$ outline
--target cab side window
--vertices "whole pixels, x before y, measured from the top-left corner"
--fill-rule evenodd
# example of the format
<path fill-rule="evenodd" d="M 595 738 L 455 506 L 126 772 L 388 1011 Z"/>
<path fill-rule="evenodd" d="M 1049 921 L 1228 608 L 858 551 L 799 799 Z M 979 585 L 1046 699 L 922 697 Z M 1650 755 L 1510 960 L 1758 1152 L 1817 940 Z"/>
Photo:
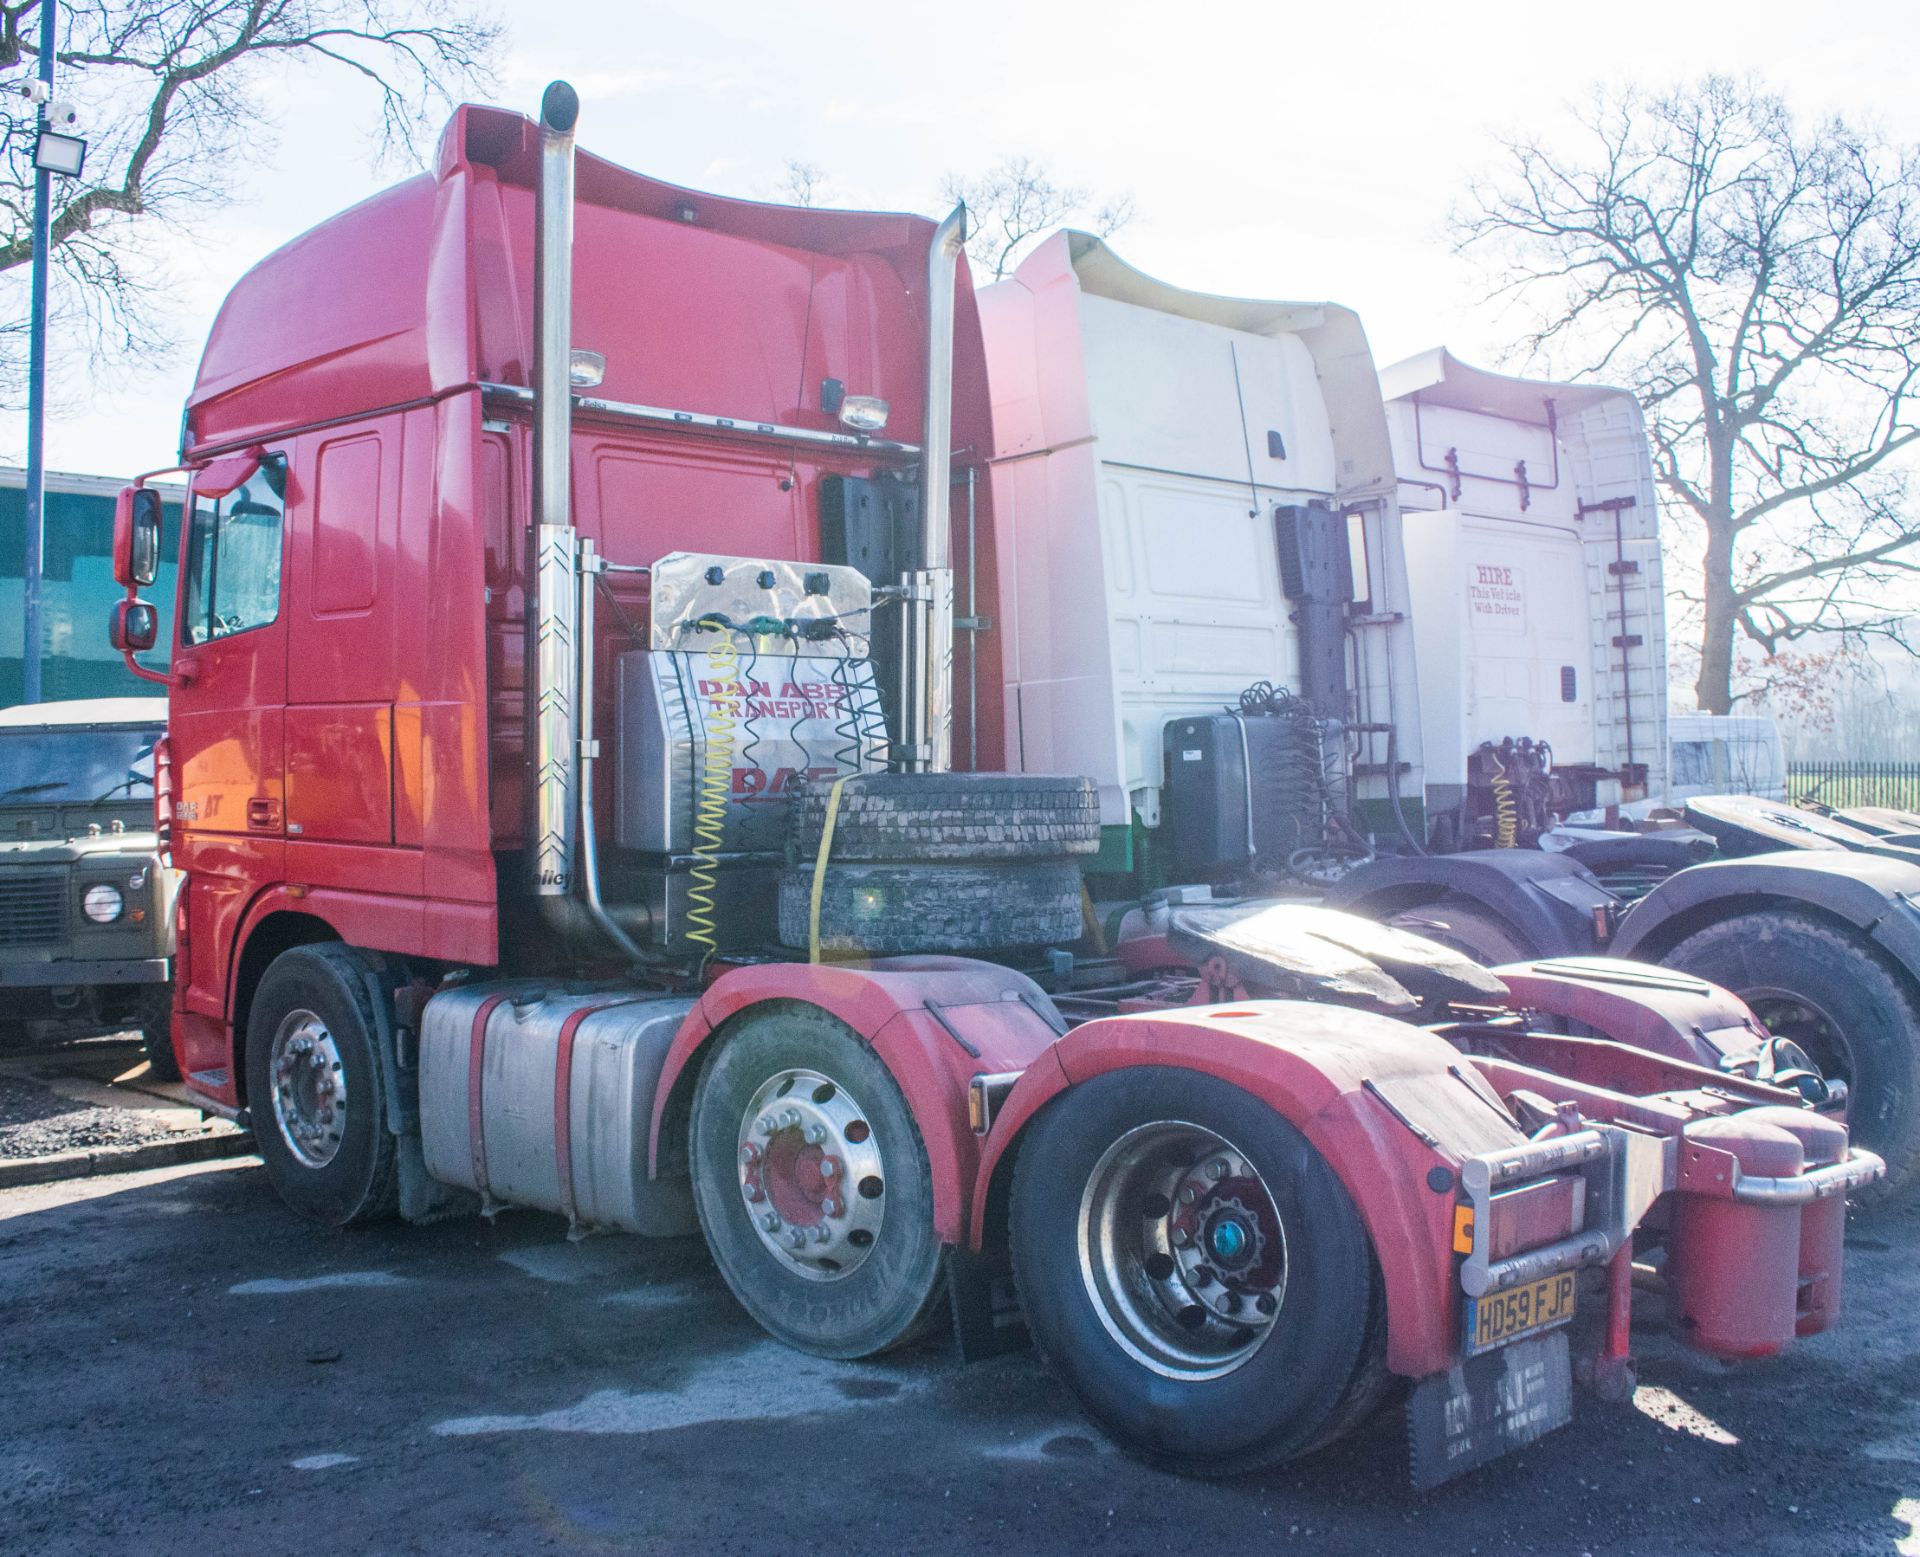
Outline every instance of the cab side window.
<path fill-rule="evenodd" d="M 287 461 L 282 454 L 268 457 L 243 484 L 217 500 L 196 498 L 189 524 L 183 634 L 186 645 L 200 644 L 273 623 L 279 613 Z"/>

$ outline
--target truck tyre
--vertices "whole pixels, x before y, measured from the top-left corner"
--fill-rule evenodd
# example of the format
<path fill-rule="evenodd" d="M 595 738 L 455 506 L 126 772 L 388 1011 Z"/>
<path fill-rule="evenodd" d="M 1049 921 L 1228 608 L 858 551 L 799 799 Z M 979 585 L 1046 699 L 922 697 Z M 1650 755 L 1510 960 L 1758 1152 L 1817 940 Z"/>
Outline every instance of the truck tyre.
<path fill-rule="evenodd" d="M 1528 939 L 1503 917 L 1465 897 L 1449 894 L 1435 901 L 1399 911 L 1387 921 L 1392 927 L 1429 939 L 1456 951 L 1482 966 L 1491 967 L 1532 960 L 1541 955 Z"/>
<path fill-rule="evenodd" d="M 970 861 L 1042 859 L 1096 853 L 1100 842 L 1098 795 L 1094 782 L 1077 776 L 964 773 L 858 775 L 844 782 L 831 845 L 832 860 L 857 862 Z M 833 782 L 814 780 L 795 790 L 790 809 L 789 844 L 795 862 L 810 862 L 818 851 Z"/>
<path fill-rule="evenodd" d="M 910 1109 L 889 1071 L 856 1033 L 822 1010 L 797 1002 L 782 1002 L 747 1013 L 714 1041 L 700 1072 L 692 1107 L 690 1161 L 695 1204 L 708 1247 L 732 1292 L 757 1322 L 786 1344 L 819 1356 L 849 1360 L 907 1344 L 925 1331 L 941 1310 L 943 1250 L 934 1229 L 932 1180 L 926 1150 Z"/>
<path fill-rule="evenodd" d="M 171 1037 L 172 985 L 159 985 L 142 994 L 139 1005 L 139 1032 L 151 1079 L 163 1082 L 177 1082 L 182 1079 Z"/>
<path fill-rule="evenodd" d="M 1912 987 L 1851 930 L 1789 908 L 1738 915 L 1686 936 L 1661 963 L 1721 985 L 1742 997 L 1769 1030 L 1802 1046 L 1825 1074 L 1846 1080 L 1850 1090 L 1849 1126 L 1853 1139 L 1886 1159 L 1886 1177 L 1855 1193 L 1859 1202 L 1880 1202 L 1899 1195 L 1920 1173 L 1920 1007 Z"/>
<path fill-rule="evenodd" d="M 373 1047 L 377 1028 L 364 979 L 366 962 L 348 947 L 326 943 L 288 950 L 270 963 L 255 993 L 247 1025 L 247 1092 L 255 1142 L 276 1191 L 293 1210 L 316 1223 L 335 1228 L 392 1214 L 397 1204 L 397 1145 L 386 1124 L 385 1078 Z"/>
<path fill-rule="evenodd" d="M 1082 889 L 1079 868 L 1072 860 L 1061 859 L 980 864 L 831 864 L 824 873 L 820 907 L 820 943 L 824 951 L 881 955 L 921 952 L 969 952 L 1075 942 L 1082 934 Z M 781 942 L 792 947 L 808 947 L 814 870 L 794 867 L 782 876 L 779 887 L 779 927 Z"/>
<path fill-rule="evenodd" d="M 1031 1332 L 1041 1353 L 1088 1414 L 1129 1453 L 1182 1473 L 1221 1477 L 1259 1470 L 1300 1455 L 1361 1418 L 1379 1396 L 1383 1377 L 1370 1352 L 1384 1343 L 1374 1312 L 1376 1278 L 1368 1239 L 1342 1183 L 1305 1138 L 1266 1104 L 1217 1077 L 1179 1068 L 1137 1067 L 1107 1073 L 1068 1091 L 1034 1119 L 1017 1161 L 1010 1205 L 1013 1270 Z"/>

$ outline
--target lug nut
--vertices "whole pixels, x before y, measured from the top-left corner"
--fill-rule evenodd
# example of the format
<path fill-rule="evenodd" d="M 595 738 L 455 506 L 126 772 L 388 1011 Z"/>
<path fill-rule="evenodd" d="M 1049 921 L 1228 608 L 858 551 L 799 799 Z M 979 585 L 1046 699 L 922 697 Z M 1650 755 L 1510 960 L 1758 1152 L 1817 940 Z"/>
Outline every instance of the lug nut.
<path fill-rule="evenodd" d="M 1188 1247 L 1191 1242 L 1191 1234 L 1185 1228 L 1176 1228 L 1172 1235 L 1172 1241 L 1175 1246 L 1183 1248 Z"/>
<path fill-rule="evenodd" d="M 1226 1174 L 1227 1168 L 1226 1162 L 1217 1160 L 1208 1165 L 1207 1171 L 1209 1176 L 1216 1180 L 1222 1179 Z"/>
<path fill-rule="evenodd" d="M 751 1165 L 759 1160 L 762 1154 L 760 1147 L 756 1143 L 749 1142 L 742 1145 L 740 1152 L 740 1161 L 746 1165 Z"/>
<path fill-rule="evenodd" d="M 759 1120 L 757 1127 L 763 1135 L 770 1136 L 780 1128 L 776 1116 L 768 1115 Z"/>
<path fill-rule="evenodd" d="M 744 1197 L 750 1202 L 757 1203 L 763 1200 L 765 1195 L 764 1188 L 756 1181 L 748 1181 L 743 1188 Z"/>
<path fill-rule="evenodd" d="M 824 1128 L 816 1123 L 807 1127 L 804 1133 L 804 1140 L 809 1144 L 818 1145 L 824 1142 L 826 1138 L 826 1132 Z"/>
<path fill-rule="evenodd" d="M 777 1232 L 782 1225 L 780 1216 L 776 1212 L 769 1211 L 762 1219 L 762 1227 L 769 1232 Z"/>
<path fill-rule="evenodd" d="M 842 1209 L 839 1200 L 829 1197 L 821 1203 L 821 1209 L 824 1215 L 831 1217 L 839 1215 Z"/>
<path fill-rule="evenodd" d="M 824 1157 L 819 1164 L 819 1172 L 822 1178 L 832 1179 L 839 1172 L 839 1164 L 836 1158 L 830 1157 Z"/>
<path fill-rule="evenodd" d="M 1197 1196 L 1195 1189 L 1190 1185 L 1181 1189 L 1179 1196 L 1181 1203 L 1190 1205 L 1196 1202 Z"/>
<path fill-rule="evenodd" d="M 814 1231 L 814 1238 L 817 1243 L 824 1244 L 831 1240 L 831 1230 L 823 1225 L 817 1225 Z"/>
<path fill-rule="evenodd" d="M 804 1247 L 808 1240 L 808 1234 L 804 1229 L 796 1227 L 790 1230 L 790 1240 L 795 1250 Z"/>

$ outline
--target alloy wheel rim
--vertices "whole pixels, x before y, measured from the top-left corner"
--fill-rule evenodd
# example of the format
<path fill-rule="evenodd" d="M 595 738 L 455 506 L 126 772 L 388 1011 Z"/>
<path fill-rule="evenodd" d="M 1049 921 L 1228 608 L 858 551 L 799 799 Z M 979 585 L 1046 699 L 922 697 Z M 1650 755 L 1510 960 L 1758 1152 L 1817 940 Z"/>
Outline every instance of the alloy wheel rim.
<path fill-rule="evenodd" d="M 1285 1224 L 1269 1187 L 1244 1153 L 1213 1131 L 1185 1121 L 1163 1121 L 1135 1127 L 1113 1143 L 1095 1165 L 1082 1196 L 1076 1233 L 1082 1280 L 1101 1322 L 1115 1341 L 1138 1362 L 1165 1377 L 1193 1381 L 1217 1378 L 1244 1366 L 1274 1331 L 1284 1300 L 1289 1265 Z"/>
<path fill-rule="evenodd" d="M 741 1116 L 736 1155 L 738 1189 L 755 1235 L 783 1268 L 812 1282 L 844 1280 L 869 1259 L 884 1221 L 886 1181 L 879 1143 L 864 1108 L 839 1082 L 814 1069 L 790 1068 L 777 1072 L 758 1088 Z"/>
<path fill-rule="evenodd" d="M 282 1140 L 296 1160 L 309 1169 L 323 1169 L 335 1159 L 344 1138 L 348 1104 L 347 1082 L 338 1046 L 323 1020 L 310 1010 L 296 1009 L 285 1016 L 274 1033 L 269 1056 L 275 1120 Z"/>

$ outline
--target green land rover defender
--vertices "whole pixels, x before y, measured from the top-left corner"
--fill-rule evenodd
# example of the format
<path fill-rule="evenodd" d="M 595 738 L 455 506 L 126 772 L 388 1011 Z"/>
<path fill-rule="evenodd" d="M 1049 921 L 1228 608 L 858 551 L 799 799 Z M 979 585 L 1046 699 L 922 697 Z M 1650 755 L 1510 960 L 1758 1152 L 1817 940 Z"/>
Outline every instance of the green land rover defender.
<path fill-rule="evenodd" d="M 166 729 L 164 698 L 114 697 L 27 705 L 0 710 L 0 1046 L 139 1030 L 154 1074 L 169 1081 L 178 1077 L 169 1033 L 175 877 L 160 858 L 154 811 L 154 745 Z"/>

